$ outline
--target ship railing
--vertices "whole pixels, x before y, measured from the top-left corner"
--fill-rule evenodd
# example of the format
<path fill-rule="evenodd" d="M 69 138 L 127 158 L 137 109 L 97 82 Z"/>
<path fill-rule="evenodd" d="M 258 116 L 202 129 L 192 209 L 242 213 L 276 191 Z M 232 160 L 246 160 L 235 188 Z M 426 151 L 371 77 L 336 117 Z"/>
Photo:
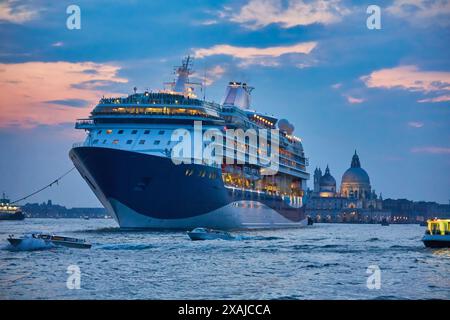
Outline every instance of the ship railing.
<path fill-rule="evenodd" d="M 94 124 L 94 120 L 92 119 L 78 119 L 76 122 L 75 127 L 77 128 L 85 126 L 93 125 Z"/>
<path fill-rule="evenodd" d="M 72 144 L 72 148 L 75 148 L 84 146 L 84 142 L 76 142 Z"/>

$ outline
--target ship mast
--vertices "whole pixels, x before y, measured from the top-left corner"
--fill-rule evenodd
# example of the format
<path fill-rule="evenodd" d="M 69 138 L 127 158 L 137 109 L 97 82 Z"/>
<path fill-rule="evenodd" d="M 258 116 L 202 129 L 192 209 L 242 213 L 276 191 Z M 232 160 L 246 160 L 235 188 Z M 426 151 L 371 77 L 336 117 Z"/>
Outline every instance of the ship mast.
<path fill-rule="evenodd" d="M 173 93 L 186 95 L 184 96 L 195 98 L 196 96 L 194 92 L 194 86 L 201 86 L 201 83 L 191 82 L 190 83 L 189 78 L 193 73 L 192 68 L 193 62 L 193 58 L 189 55 L 184 59 L 182 61 L 182 65 L 175 67 L 174 72 L 177 76 L 174 82 L 166 83 L 166 84 L 170 85 Z"/>

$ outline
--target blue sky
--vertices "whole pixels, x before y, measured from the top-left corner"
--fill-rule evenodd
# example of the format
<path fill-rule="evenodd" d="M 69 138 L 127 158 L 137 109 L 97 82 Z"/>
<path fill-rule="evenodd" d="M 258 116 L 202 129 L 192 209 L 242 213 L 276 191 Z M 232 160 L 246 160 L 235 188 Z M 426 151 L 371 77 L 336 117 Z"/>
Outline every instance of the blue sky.
<path fill-rule="evenodd" d="M 296 127 L 295 134 L 303 139 L 305 151 L 310 160 L 310 173 L 317 166 L 324 168 L 328 164 L 339 185 L 343 173 L 349 166 L 354 150 L 358 150 L 362 165 L 369 173 L 373 189 L 385 197 L 448 202 L 450 197 L 450 1 L 414 0 L 370 1 L 247 0 L 243 1 L 37 1 L 0 1 L 0 117 L 0 188 L 15 199 L 44 185 L 71 167 L 68 152 L 72 143 L 83 140 L 83 133 L 72 128 L 75 119 L 87 116 L 101 95 L 128 94 L 135 85 L 141 90 L 162 88 L 163 82 L 172 80 L 172 69 L 187 53 L 195 56 L 194 67 L 200 75 L 206 73 L 209 85 L 206 93 L 209 100 L 221 101 L 228 80 L 246 81 L 256 88 L 253 94 L 253 105 L 256 110 L 289 119 Z M 69 206 L 99 206 L 98 202 L 78 173 L 73 172 L 60 184 L 31 199 L 36 202 L 48 199 Z M 66 7 L 73 3 L 81 8 L 81 30 L 69 30 L 66 26 Z M 366 27 L 367 7 L 371 3 L 381 7 L 381 30 L 370 30 Z"/>

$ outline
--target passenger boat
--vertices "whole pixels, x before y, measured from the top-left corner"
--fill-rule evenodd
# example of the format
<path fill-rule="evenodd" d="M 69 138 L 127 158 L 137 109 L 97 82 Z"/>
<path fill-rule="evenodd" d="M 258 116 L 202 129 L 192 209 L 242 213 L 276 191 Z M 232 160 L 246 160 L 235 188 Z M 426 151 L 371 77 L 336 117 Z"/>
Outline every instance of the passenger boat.
<path fill-rule="evenodd" d="M 35 240 L 41 242 L 43 241 L 45 245 L 51 244 L 57 246 L 62 246 L 74 248 L 78 248 L 87 249 L 91 248 L 91 244 L 87 243 L 84 239 L 80 239 L 61 236 L 41 233 L 34 233 L 26 235 L 22 237 L 16 237 L 13 235 L 8 236 L 8 240 L 12 246 L 17 247 L 21 245 L 25 241 Z"/>
<path fill-rule="evenodd" d="M 0 200 L 0 220 L 24 220 L 25 216 L 21 210 L 18 206 L 12 204 L 8 198 L 7 200 L 5 193 L 3 193 L 3 195 L 1 199 Z"/>
<path fill-rule="evenodd" d="M 193 240 L 213 240 L 217 239 L 228 240 L 233 240 L 234 238 L 231 234 L 225 231 L 211 229 L 205 228 L 196 228 L 188 233 L 188 234 L 192 241 Z"/>
<path fill-rule="evenodd" d="M 434 219 L 427 221 L 427 230 L 426 230 L 422 240 L 427 248 L 428 247 L 435 248 L 450 247 L 450 219 Z"/>

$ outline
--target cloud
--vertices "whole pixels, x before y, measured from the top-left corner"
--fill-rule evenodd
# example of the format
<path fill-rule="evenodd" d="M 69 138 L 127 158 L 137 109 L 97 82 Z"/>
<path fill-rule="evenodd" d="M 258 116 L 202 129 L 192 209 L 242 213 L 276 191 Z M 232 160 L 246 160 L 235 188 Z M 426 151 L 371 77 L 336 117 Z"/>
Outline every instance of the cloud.
<path fill-rule="evenodd" d="M 220 79 L 226 71 L 226 69 L 219 65 L 217 65 L 213 67 L 208 69 L 202 74 L 198 72 L 195 72 L 192 76 L 192 77 L 200 79 L 207 86 L 208 86 L 212 84 L 216 81 Z"/>
<path fill-rule="evenodd" d="M 389 14 L 406 19 L 417 25 L 421 25 L 426 20 L 433 23 L 437 22 L 446 25 L 450 23 L 448 16 L 450 15 L 450 0 L 395 0 L 392 4 L 385 9 Z"/>
<path fill-rule="evenodd" d="M 39 10 L 31 7 L 25 4 L 18 4 L 18 1 L 14 0 L 7 0 L 7 1 L 0 3 L 0 22 L 6 22 L 10 23 L 21 24 L 32 20 L 38 16 Z"/>
<path fill-rule="evenodd" d="M 360 78 L 368 88 L 401 89 L 413 92 L 421 92 L 425 94 L 430 94 L 430 93 L 442 95 L 437 97 L 421 99 L 417 102 L 437 102 L 448 101 L 450 90 L 450 72 L 440 71 L 421 71 L 417 66 L 411 65 L 406 65 L 388 69 L 383 69 L 373 72 L 369 75 L 364 76 Z"/>
<path fill-rule="evenodd" d="M 411 149 L 411 152 L 414 153 L 436 154 L 450 154 L 450 148 L 444 147 L 428 146 L 426 147 L 416 147 Z"/>
<path fill-rule="evenodd" d="M 89 103 L 89 101 L 81 99 L 65 99 L 61 100 L 53 100 L 45 101 L 45 103 L 52 104 L 60 105 L 64 106 L 73 107 L 86 107 Z"/>
<path fill-rule="evenodd" d="M 346 97 L 347 101 L 351 104 L 359 104 L 364 102 L 366 100 L 362 98 L 358 98 L 348 95 L 344 95 L 342 96 Z"/>
<path fill-rule="evenodd" d="M 48 125 L 74 121 L 76 118 L 85 117 L 89 114 L 91 108 L 103 94 L 114 94 L 100 86 L 76 87 L 80 84 L 87 83 L 105 82 L 119 84 L 129 81 L 116 75 L 121 68 L 111 64 L 102 64 L 90 62 L 73 63 L 69 62 L 27 62 L 12 64 L 0 64 L 0 104 L 1 108 L 0 119 L 0 127 L 16 126 L 25 127 L 33 127 L 41 124 Z M 86 72 L 86 70 L 96 70 L 96 72 Z"/>
<path fill-rule="evenodd" d="M 267 26 L 271 24 L 278 24 L 283 28 L 289 28 L 297 26 L 304 26 L 314 24 L 322 24 L 327 25 L 341 21 L 342 17 L 350 12 L 350 10 L 341 5 L 341 0 L 319 0 L 315 1 L 293 0 L 284 1 L 280 0 L 250 0 L 235 13 L 236 9 L 225 9 L 221 15 L 230 21 L 238 23 L 250 29 L 259 29 Z"/>
<path fill-rule="evenodd" d="M 419 100 L 417 101 L 420 103 L 432 102 L 434 103 L 441 102 L 445 102 L 450 101 L 450 94 L 446 94 L 448 95 L 444 95 L 431 98 L 427 98 Z"/>
<path fill-rule="evenodd" d="M 317 46 L 317 42 L 302 42 L 304 43 L 299 43 L 289 46 L 279 46 L 262 48 L 252 47 L 239 47 L 226 44 L 215 45 L 209 48 L 200 48 L 194 50 L 194 56 L 197 58 L 203 58 L 216 55 L 227 55 L 241 60 L 241 66 L 247 66 L 253 64 L 257 64 L 265 66 L 276 66 L 280 64 L 277 58 L 287 54 L 301 54 L 308 55 Z"/>
<path fill-rule="evenodd" d="M 336 89 L 336 90 L 342 87 L 342 83 L 336 83 L 332 85 L 331 84 L 331 88 Z"/>
<path fill-rule="evenodd" d="M 422 128 L 424 125 L 424 123 L 415 121 L 410 121 L 412 122 L 408 122 L 408 126 L 415 128 Z"/>

